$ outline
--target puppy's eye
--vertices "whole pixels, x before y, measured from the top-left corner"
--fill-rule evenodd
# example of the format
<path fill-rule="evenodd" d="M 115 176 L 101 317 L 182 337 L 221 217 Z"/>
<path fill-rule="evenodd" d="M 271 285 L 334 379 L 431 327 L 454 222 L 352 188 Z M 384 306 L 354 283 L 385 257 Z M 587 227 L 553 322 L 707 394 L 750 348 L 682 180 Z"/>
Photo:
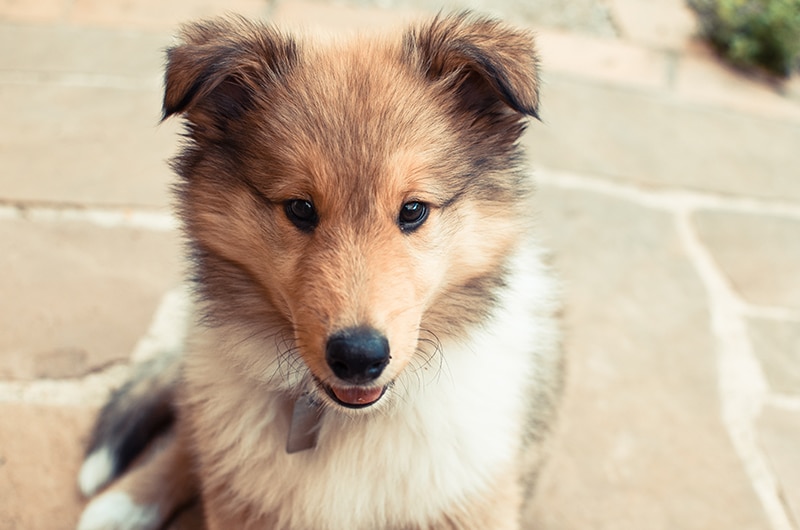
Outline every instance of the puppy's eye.
<path fill-rule="evenodd" d="M 398 224 L 401 230 L 405 232 L 410 232 L 415 230 L 421 226 L 425 221 L 428 215 L 428 206 L 424 203 L 416 201 L 411 201 L 404 204 L 401 208 L 398 218 Z"/>
<path fill-rule="evenodd" d="M 318 223 L 318 216 L 313 204 L 310 201 L 302 199 L 287 200 L 284 204 L 284 210 L 287 217 L 297 228 L 305 232 L 311 232 Z"/>

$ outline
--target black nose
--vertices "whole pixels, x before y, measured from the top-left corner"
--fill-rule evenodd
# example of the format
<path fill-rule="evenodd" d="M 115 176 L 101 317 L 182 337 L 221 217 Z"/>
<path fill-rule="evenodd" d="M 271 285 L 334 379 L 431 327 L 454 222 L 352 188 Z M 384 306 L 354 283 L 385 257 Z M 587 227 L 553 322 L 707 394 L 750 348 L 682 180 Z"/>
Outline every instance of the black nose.
<path fill-rule="evenodd" d="M 326 347 L 326 361 L 336 376 L 344 381 L 356 384 L 367 383 L 379 377 L 390 360 L 388 340 L 381 333 L 374 329 L 367 327 L 358 327 L 342 330 L 329 337 Z"/>

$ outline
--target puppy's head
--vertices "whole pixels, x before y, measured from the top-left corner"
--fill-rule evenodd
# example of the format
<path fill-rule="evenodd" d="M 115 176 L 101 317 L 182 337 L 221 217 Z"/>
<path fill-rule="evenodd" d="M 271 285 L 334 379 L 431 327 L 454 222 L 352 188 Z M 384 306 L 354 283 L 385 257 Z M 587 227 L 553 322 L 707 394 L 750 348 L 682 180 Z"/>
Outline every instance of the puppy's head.
<path fill-rule="evenodd" d="M 496 291 L 503 285 L 504 263 L 524 233 L 528 184 L 519 171 L 519 140 L 526 116 L 535 116 L 538 104 L 536 57 L 531 36 L 496 22 L 462 15 L 436 19 L 411 29 L 394 40 L 361 38 L 319 46 L 284 35 L 272 28 L 239 20 L 210 21 L 186 27 L 180 44 L 169 50 L 163 116 L 184 115 L 187 141 L 174 166 L 182 178 L 178 186 L 179 210 L 191 243 L 200 293 L 207 303 L 209 323 L 237 328 L 258 348 L 241 349 L 237 361 L 251 376 L 269 381 L 278 373 L 282 383 L 297 390 L 311 381 L 328 404 L 355 410 L 377 403 L 409 364 L 417 369 L 429 362 L 438 340 L 464 333 L 489 315 Z"/>

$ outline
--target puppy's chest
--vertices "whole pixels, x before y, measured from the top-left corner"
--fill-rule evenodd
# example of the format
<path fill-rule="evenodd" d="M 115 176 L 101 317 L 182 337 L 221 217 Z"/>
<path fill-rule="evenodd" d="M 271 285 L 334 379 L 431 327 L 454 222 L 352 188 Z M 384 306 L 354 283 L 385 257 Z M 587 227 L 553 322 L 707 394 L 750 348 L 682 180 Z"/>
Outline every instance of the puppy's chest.
<path fill-rule="evenodd" d="M 291 414 L 285 402 L 265 403 L 259 415 L 273 421 L 259 424 L 257 437 L 242 423 L 244 416 L 229 416 L 225 429 L 229 434 L 241 430 L 235 441 L 230 438 L 214 452 L 216 478 L 225 481 L 228 487 L 257 511 L 279 522 L 278 528 L 386 528 L 387 521 L 399 528 L 411 528 L 430 520 L 484 490 L 493 470 L 508 462 L 517 453 L 513 421 L 502 420 L 502 412 L 481 411 L 468 402 L 458 402 L 458 396 L 438 395 L 434 390 L 426 393 L 426 403 L 404 407 L 398 411 L 355 418 L 333 413 L 322 414 L 316 447 L 290 454 L 285 451 Z M 241 454 L 241 459 L 231 458 L 231 454 Z"/>

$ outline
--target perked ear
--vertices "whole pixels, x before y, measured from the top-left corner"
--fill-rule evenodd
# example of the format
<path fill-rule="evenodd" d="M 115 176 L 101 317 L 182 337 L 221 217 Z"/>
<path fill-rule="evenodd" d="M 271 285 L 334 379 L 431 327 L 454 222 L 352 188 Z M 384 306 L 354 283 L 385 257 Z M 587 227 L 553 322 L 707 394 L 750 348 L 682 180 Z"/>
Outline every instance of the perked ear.
<path fill-rule="evenodd" d="M 185 113 L 190 122 L 204 122 L 210 120 L 219 125 L 242 114 L 252 103 L 257 94 L 285 74 L 296 62 L 298 54 L 296 42 L 271 27 L 237 18 L 205 21 L 188 25 L 183 28 L 180 35 L 181 43 L 168 49 L 163 107 L 163 120 L 177 113 Z"/>
<path fill-rule="evenodd" d="M 539 93 L 538 60 L 533 37 L 529 32 L 512 28 L 494 20 L 472 16 L 467 12 L 449 16 L 438 16 L 431 22 L 407 32 L 404 39 L 404 50 L 409 59 L 416 61 L 430 79 L 450 81 L 454 89 L 462 92 L 462 96 L 474 100 L 477 94 L 482 94 L 482 101 L 500 100 L 516 112 L 538 118 Z"/>

